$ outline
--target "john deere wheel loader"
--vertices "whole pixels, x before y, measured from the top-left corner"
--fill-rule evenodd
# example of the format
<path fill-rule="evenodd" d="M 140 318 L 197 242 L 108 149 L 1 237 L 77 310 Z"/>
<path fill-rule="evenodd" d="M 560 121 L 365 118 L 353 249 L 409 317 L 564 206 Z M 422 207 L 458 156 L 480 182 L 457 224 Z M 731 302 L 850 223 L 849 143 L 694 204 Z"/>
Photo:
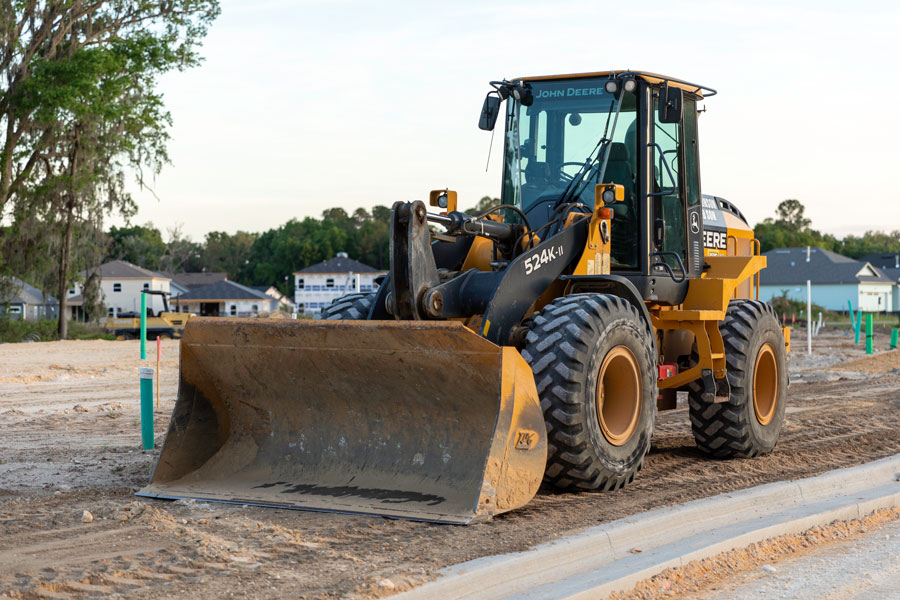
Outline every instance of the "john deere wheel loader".
<path fill-rule="evenodd" d="M 179 396 L 151 484 L 139 494 L 159 498 L 192 498 L 303 509 L 369 514 L 466 524 L 527 504 L 542 482 L 566 490 L 612 490 L 633 481 L 649 448 L 657 410 L 675 408 L 677 391 L 687 392 L 693 432 L 700 449 L 714 458 L 751 457 L 774 449 L 784 420 L 789 338 L 768 305 L 758 300 L 758 275 L 766 261 L 743 215 L 726 200 L 700 194 L 696 103 L 716 91 L 673 78 L 641 72 L 608 72 L 495 81 L 482 109 L 479 126 L 490 131 L 506 101 L 502 204 L 474 217 L 456 210 L 457 194 L 449 190 L 432 191 L 428 202 L 396 202 L 391 211 L 390 272 L 376 293 L 345 296 L 323 311 L 320 321 L 274 321 L 192 318 L 183 332 Z"/>

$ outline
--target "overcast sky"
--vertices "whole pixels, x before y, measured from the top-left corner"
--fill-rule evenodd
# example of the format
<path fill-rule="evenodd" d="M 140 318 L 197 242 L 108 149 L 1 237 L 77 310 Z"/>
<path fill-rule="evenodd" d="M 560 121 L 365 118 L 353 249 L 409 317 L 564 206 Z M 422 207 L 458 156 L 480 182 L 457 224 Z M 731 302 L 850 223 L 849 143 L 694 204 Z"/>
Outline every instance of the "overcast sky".
<path fill-rule="evenodd" d="M 173 163 L 154 182 L 155 195 L 135 190 L 139 211 L 133 223 L 152 222 L 164 232 L 180 222 L 185 233 L 200 241 L 208 231 L 264 231 L 294 217 L 319 216 L 324 208 L 339 206 L 347 210 L 427 197 L 429 189 L 456 188 L 463 208 L 500 191 L 502 134 L 495 138 L 489 171 L 484 172 L 491 135 L 475 126 L 489 79 L 627 68 L 663 73 L 718 89 L 700 120 L 702 189 L 735 202 L 753 224 L 771 215 L 781 199 L 796 198 L 805 204 L 815 227 L 841 236 L 871 229 L 900 229 L 900 146 L 900 79 L 894 73 L 900 49 L 900 2 L 756 1 L 526 2 L 422 2 L 311 0 L 222 0 L 222 16 L 213 25 L 201 53 L 207 58 L 201 67 L 166 77 L 159 83 L 174 119 L 170 152 Z"/>

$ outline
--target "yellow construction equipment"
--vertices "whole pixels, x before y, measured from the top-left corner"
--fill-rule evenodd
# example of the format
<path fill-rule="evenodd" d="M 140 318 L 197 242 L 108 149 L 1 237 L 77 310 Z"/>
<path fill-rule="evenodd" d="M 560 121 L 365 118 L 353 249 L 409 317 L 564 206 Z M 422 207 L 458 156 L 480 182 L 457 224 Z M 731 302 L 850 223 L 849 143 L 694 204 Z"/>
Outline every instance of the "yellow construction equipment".
<path fill-rule="evenodd" d="M 506 128 L 502 204 L 475 216 L 456 211 L 456 191 L 433 190 L 428 202 L 397 202 L 391 210 L 391 271 L 376 292 L 340 297 L 314 321 L 192 318 L 182 339 L 180 393 L 151 483 L 138 494 L 158 498 L 186 498 L 463 523 L 481 520 L 528 503 L 542 482 L 561 489 L 610 490 L 629 483 L 639 471 L 650 444 L 657 411 L 674 408 L 685 393 L 697 447 L 714 458 L 751 457 L 774 449 L 784 422 L 787 337 L 768 305 L 758 300 L 758 275 L 766 263 L 745 217 L 725 199 L 701 195 L 697 146 L 697 102 L 715 90 L 661 75 L 631 70 L 495 81 L 483 105 L 479 127 L 492 130 L 505 100 Z"/>
<path fill-rule="evenodd" d="M 154 339 L 158 336 L 171 338 L 180 337 L 188 320 L 192 317 L 192 313 L 171 312 L 168 305 L 167 292 L 156 290 L 145 290 L 141 293 L 162 296 L 163 309 L 154 315 L 149 308 L 146 318 L 146 331 L 148 339 Z M 125 339 L 138 339 L 140 335 L 140 312 L 130 312 L 108 317 L 103 329 L 117 337 L 121 337 Z"/>

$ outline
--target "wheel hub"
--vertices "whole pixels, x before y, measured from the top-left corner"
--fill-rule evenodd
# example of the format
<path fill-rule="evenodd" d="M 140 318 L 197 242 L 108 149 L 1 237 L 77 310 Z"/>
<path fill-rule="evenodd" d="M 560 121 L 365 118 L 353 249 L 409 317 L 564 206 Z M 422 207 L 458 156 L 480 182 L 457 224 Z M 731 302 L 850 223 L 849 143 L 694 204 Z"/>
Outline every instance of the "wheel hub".
<path fill-rule="evenodd" d="M 760 349 L 755 361 L 753 381 L 753 405 L 756 418 L 761 425 L 766 425 L 770 423 L 775 413 L 778 401 L 778 368 L 774 350 L 770 344 L 764 344 Z"/>
<path fill-rule="evenodd" d="M 611 349 L 602 362 L 597 381 L 597 416 L 602 431 L 608 442 L 616 446 L 623 446 L 633 434 L 637 426 L 641 409 L 641 375 L 634 354 L 626 346 L 620 345 Z"/>

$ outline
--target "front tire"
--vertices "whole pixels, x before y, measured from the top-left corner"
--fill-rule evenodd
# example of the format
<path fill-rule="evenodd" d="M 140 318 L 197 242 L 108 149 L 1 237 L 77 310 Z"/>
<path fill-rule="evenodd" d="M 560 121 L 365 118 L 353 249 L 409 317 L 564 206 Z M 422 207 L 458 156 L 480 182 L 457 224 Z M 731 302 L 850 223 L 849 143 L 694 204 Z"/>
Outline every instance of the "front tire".
<path fill-rule="evenodd" d="M 748 300 L 732 300 L 720 328 L 724 342 L 727 368 L 727 377 L 731 390 L 728 402 L 717 403 L 703 401 L 700 382 L 692 383 L 689 393 L 689 408 L 693 434 L 699 449 L 715 458 L 753 457 L 771 452 L 775 447 L 784 424 L 786 397 L 788 383 L 787 362 L 783 334 L 773 310 L 767 303 Z"/>
<path fill-rule="evenodd" d="M 650 328 L 636 308 L 620 297 L 606 294 L 577 294 L 559 298 L 545 307 L 535 319 L 522 355 L 532 368 L 548 432 L 548 458 L 544 481 L 560 489 L 615 490 L 632 481 L 649 449 L 655 422 L 657 389 L 655 345 Z"/>

